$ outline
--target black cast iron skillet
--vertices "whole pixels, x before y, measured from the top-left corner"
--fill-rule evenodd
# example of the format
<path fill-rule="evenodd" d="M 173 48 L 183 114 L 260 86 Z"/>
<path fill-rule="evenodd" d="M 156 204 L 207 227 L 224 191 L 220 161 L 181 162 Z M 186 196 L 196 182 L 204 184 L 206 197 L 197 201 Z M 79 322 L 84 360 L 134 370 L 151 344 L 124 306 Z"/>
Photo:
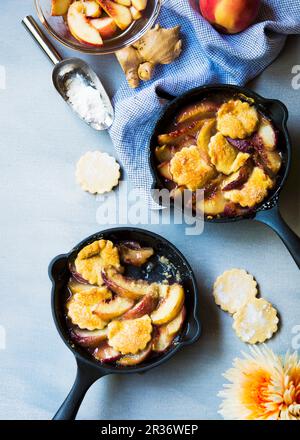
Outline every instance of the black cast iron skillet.
<path fill-rule="evenodd" d="M 245 216 L 213 218 L 205 218 L 205 221 L 212 223 L 226 223 L 233 222 L 245 219 L 252 219 L 263 223 L 271 227 L 279 236 L 284 243 L 300 269 L 300 239 L 289 227 L 285 222 L 280 214 L 278 206 L 279 196 L 290 171 L 292 151 L 290 139 L 287 128 L 288 111 L 285 105 L 278 100 L 268 99 L 262 97 L 256 93 L 246 88 L 231 85 L 219 84 L 212 86 L 204 86 L 193 89 L 175 98 L 162 90 L 157 90 L 157 95 L 161 98 L 171 102 L 163 109 L 152 135 L 149 146 L 149 161 L 153 179 L 153 184 L 152 189 L 161 189 L 165 187 L 164 179 L 159 174 L 157 170 L 157 163 L 154 152 L 157 142 L 157 135 L 167 132 L 170 123 L 174 118 L 176 114 L 186 106 L 210 96 L 224 95 L 230 97 L 240 97 L 243 99 L 250 99 L 263 114 L 271 119 L 278 132 L 278 140 L 283 162 L 278 177 L 276 186 L 269 194 L 268 198 L 258 205 L 255 210 Z M 160 199 L 158 202 L 163 203 Z"/>
<path fill-rule="evenodd" d="M 100 378 L 109 374 L 143 373 L 164 363 L 174 355 L 180 348 L 193 343 L 199 338 L 201 332 L 199 319 L 198 290 L 195 278 L 190 265 L 181 253 L 168 241 L 162 237 L 151 232 L 135 228 L 114 228 L 97 233 L 87 238 L 77 245 L 70 253 L 60 255 L 54 258 L 49 266 L 49 276 L 52 282 L 52 314 L 57 329 L 61 337 L 73 354 L 77 362 L 77 374 L 75 382 L 68 396 L 54 417 L 57 420 L 71 420 L 75 418 L 85 394 L 91 385 Z M 116 243 L 120 241 L 137 241 L 143 246 L 149 246 L 153 248 L 156 255 L 150 263 L 153 266 L 148 279 L 152 281 L 158 281 L 164 278 L 163 273 L 166 267 L 158 262 L 156 256 L 165 256 L 174 266 L 174 273 L 170 272 L 174 279 L 170 278 L 170 282 L 175 281 L 175 268 L 179 271 L 186 294 L 186 303 L 187 314 L 185 326 L 179 337 L 169 350 L 160 356 L 154 357 L 135 367 L 124 367 L 102 364 L 94 359 L 87 351 L 79 346 L 75 346 L 70 337 L 65 315 L 65 304 L 67 297 L 67 285 L 70 275 L 69 264 L 76 256 L 79 250 L 92 242 L 101 238 L 108 239 Z"/>

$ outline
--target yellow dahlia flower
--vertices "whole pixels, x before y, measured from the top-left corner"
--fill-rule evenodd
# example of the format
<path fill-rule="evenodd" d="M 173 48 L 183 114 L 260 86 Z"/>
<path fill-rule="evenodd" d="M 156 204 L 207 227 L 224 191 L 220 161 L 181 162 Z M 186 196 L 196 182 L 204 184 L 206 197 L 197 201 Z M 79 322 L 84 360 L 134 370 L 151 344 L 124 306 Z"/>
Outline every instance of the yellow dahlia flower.
<path fill-rule="evenodd" d="M 267 346 L 262 346 L 262 348 L 250 347 L 250 354 L 243 353 L 243 358 L 234 360 L 233 367 L 226 372 L 224 376 L 229 382 L 218 395 L 223 398 L 220 408 L 220 413 L 225 419 L 234 420 L 300 420 L 300 361 L 296 353 L 292 354 L 287 353 L 283 359 L 276 355 Z"/>

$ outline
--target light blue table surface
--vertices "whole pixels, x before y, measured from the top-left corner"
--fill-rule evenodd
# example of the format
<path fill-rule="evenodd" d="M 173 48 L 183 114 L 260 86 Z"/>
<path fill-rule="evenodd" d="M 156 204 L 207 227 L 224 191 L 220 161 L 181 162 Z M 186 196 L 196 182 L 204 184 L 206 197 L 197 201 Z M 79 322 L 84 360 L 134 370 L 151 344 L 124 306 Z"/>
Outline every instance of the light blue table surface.
<path fill-rule="evenodd" d="M 86 236 L 107 227 L 97 223 L 96 214 L 101 202 L 81 190 L 74 178 L 75 163 L 86 151 L 98 149 L 116 155 L 108 134 L 95 132 L 76 118 L 57 94 L 51 84 L 51 65 L 20 24 L 22 17 L 34 12 L 32 0 L 7 0 L 0 16 L 0 188 L 1 193 L 0 238 L 0 293 L 1 297 L 0 318 L 0 419 L 50 419 L 69 391 L 75 377 L 75 360 L 57 334 L 52 321 L 50 306 L 50 283 L 47 273 L 48 264 L 55 255 L 68 251 Z M 222 372 L 229 368 L 234 357 L 247 348 L 235 335 L 231 327 L 232 319 L 215 305 L 211 293 L 212 282 L 224 270 L 233 267 L 242 267 L 254 274 L 260 286 L 262 294 L 279 309 L 282 324 L 281 330 L 268 344 L 274 351 L 283 352 L 295 345 L 295 326 L 300 325 L 300 273 L 289 254 L 275 233 L 261 224 L 246 221 L 237 224 L 205 226 L 204 234 L 192 238 L 184 235 L 184 225 L 143 225 L 148 229 L 159 233 L 174 243 L 185 255 L 195 271 L 199 285 L 203 334 L 198 343 L 179 352 L 170 362 L 142 376 L 109 376 L 97 382 L 88 392 L 78 415 L 78 419 L 217 419 L 220 400 L 217 395 L 223 384 Z M 300 167 L 300 91 L 292 88 L 292 66 L 300 63 L 300 38 L 290 37 L 282 55 L 250 86 L 263 95 L 284 100 L 290 112 L 289 127 L 295 151 L 291 176 L 282 194 L 281 209 L 283 215 L 293 229 L 300 234 Z M 113 56 L 87 58 L 101 78 L 110 95 L 115 92 L 124 75 Z M 64 56 L 75 54 L 63 49 Z"/>

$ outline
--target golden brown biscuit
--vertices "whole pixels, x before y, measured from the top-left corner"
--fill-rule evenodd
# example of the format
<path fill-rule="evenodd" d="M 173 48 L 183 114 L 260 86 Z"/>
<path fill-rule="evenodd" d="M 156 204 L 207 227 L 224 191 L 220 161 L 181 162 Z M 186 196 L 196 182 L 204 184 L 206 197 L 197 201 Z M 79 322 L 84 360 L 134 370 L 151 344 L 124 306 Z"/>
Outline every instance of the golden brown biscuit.
<path fill-rule="evenodd" d="M 211 138 L 208 148 L 211 161 L 215 166 L 218 171 L 224 174 L 228 175 L 238 170 L 242 166 L 243 166 L 249 157 L 249 154 L 240 152 L 228 142 L 226 138 L 220 133 L 218 133 Z"/>
<path fill-rule="evenodd" d="M 264 172 L 261 168 L 255 167 L 252 172 L 247 182 L 243 186 L 240 190 L 236 190 L 224 191 L 224 197 L 232 202 L 240 204 L 243 207 L 253 207 L 258 204 L 262 202 L 267 195 L 269 190 L 274 186 L 274 183 L 270 177 L 264 173 Z M 224 186 L 231 181 L 229 176 L 229 180 L 225 179 Z"/>
<path fill-rule="evenodd" d="M 75 261 L 75 267 L 77 272 L 86 280 L 91 284 L 96 284 L 100 286 L 103 284 L 101 273 L 102 269 L 112 266 L 121 271 L 121 268 L 118 250 L 110 240 L 98 240 L 85 247 L 79 252 Z"/>
<path fill-rule="evenodd" d="M 267 301 L 261 298 L 259 299 L 255 298 L 244 305 L 233 317 L 234 320 L 233 327 L 240 339 L 244 342 L 251 344 L 262 343 L 271 338 L 273 334 L 277 331 L 279 319 L 278 318 L 276 309 Z"/>
<path fill-rule="evenodd" d="M 259 119 L 257 111 L 254 106 L 250 106 L 247 102 L 243 102 L 240 100 L 230 100 L 222 105 L 219 110 L 217 114 L 217 128 L 224 136 L 228 136 L 234 139 L 243 139 L 251 135 L 255 130 L 258 124 Z"/>
<path fill-rule="evenodd" d="M 151 318 L 147 314 L 142 317 L 137 319 L 132 319 L 120 321 L 115 320 L 111 322 L 108 326 L 108 339 L 109 345 L 115 349 L 123 354 L 135 354 L 140 351 L 144 349 L 151 338 L 152 328 Z"/>
<path fill-rule="evenodd" d="M 170 163 L 170 170 L 174 182 L 181 186 L 185 186 L 191 190 L 195 190 L 203 187 L 208 180 L 214 175 L 214 171 L 212 167 L 204 161 L 196 145 L 184 148 L 175 154 Z"/>

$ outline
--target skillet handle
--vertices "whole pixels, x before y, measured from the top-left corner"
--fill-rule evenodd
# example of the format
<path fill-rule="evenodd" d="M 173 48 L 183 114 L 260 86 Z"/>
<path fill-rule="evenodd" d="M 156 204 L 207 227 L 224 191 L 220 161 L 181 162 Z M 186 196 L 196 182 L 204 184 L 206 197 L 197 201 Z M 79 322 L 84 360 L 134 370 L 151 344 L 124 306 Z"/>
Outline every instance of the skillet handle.
<path fill-rule="evenodd" d="M 295 233 L 291 229 L 283 219 L 281 215 L 277 206 L 267 211 L 259 211 L 254 219 L 269 226 L 276 232 L 283 242 L 289 251 L 298 267 L 300 270 L 300 237 Z"/>
<path fill-rule="evenodd" d="M 101 377 L 105 376 L 100 373 L 94 369 L 90 369 L 83 364 L 78 358 L 77 361 L 77 373 L 75 381 L 73 386 L 70 392 L 63 403 L 54 416 L 52 420 L 75 420 L 78 411 L 84 397 L 86 393 L 92 384 Z"/>

